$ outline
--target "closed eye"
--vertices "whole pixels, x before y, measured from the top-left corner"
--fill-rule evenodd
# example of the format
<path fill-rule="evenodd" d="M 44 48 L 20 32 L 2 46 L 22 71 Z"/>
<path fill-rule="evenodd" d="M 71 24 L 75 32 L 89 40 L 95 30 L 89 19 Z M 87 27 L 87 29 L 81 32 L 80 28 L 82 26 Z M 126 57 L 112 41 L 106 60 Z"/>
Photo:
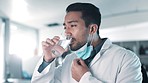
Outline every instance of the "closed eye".
<path fill-rule="evenodd" d="M 77 25 L 71 25 L 72 29 L 74 27 L 77 27 Z"/>

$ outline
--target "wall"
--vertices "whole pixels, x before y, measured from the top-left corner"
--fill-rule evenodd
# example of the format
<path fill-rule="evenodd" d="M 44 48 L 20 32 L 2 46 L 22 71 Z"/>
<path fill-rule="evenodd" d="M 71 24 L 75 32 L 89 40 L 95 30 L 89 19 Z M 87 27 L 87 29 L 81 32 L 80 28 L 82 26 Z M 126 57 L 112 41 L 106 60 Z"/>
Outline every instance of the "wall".
<path fill-rule="evenodd" d="M 135 41 L 144 40 L 148 40 L 148 35 L 147 37 L 148 33 L 148 22 L 144 22 L 146 23 L 133 24 L 133 25 L 122 26 L 111 28 L 113 27 L 102 29 L 101 28 L 100 33 L 101 37 L 107 37 L 111 39 L 113 41 Z"/>
<path fill-rule="evenodd" d="M 3 24 L 1 17 L 0 20 L 0 65 L 1 63 L 0 68 L 0 83 L 4 77 L 4 46 L 3 48 L 4 42 L 3 44 L 4 40 L 4 27 L 2 26 L 2 22 Z"/>

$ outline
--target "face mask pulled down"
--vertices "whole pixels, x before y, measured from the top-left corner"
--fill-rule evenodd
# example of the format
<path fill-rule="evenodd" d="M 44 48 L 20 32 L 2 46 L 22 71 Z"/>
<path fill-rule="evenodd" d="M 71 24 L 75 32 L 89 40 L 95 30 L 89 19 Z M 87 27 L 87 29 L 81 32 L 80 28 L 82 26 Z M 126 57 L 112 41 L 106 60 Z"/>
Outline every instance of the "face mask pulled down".
<path fill-rule="evenodd" d="M 91 53 L 93 49 L 93 46 L 92 45 L 88 45 L 88 44 L 87 42 L 84 46 L 79 49 L 79 50 L 73 52 L 78 56 L 76 57 L 83 59 L 81 60 L 85 60 L 90 57 Z"/>

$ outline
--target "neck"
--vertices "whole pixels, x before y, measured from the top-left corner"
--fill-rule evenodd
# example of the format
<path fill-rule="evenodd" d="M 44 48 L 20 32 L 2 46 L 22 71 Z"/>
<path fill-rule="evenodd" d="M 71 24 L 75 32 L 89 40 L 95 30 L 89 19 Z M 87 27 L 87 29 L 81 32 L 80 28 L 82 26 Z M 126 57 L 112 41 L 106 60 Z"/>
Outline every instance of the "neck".
<path fill-rule="evenodd" d="M 100 36 L 96 35 L 94 38 L 92 43 L 93 47 L 95 47 L 103 41 L 101 40 Z"/>

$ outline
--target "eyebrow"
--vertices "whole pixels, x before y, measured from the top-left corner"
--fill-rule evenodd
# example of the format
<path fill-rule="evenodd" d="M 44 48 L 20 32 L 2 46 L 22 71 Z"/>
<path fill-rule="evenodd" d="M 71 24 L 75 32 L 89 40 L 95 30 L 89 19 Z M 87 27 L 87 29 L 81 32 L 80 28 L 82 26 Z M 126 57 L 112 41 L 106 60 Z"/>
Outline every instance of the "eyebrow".
<path fill-rule="evenodd" d="M 77 20 L 73 20 L 68 22 L 69 23 L 76 23 L 74 22 L 78 23 L 78 21 Z M 63 23 L 63 27 L 64 26 L 67 24 Z"/>

